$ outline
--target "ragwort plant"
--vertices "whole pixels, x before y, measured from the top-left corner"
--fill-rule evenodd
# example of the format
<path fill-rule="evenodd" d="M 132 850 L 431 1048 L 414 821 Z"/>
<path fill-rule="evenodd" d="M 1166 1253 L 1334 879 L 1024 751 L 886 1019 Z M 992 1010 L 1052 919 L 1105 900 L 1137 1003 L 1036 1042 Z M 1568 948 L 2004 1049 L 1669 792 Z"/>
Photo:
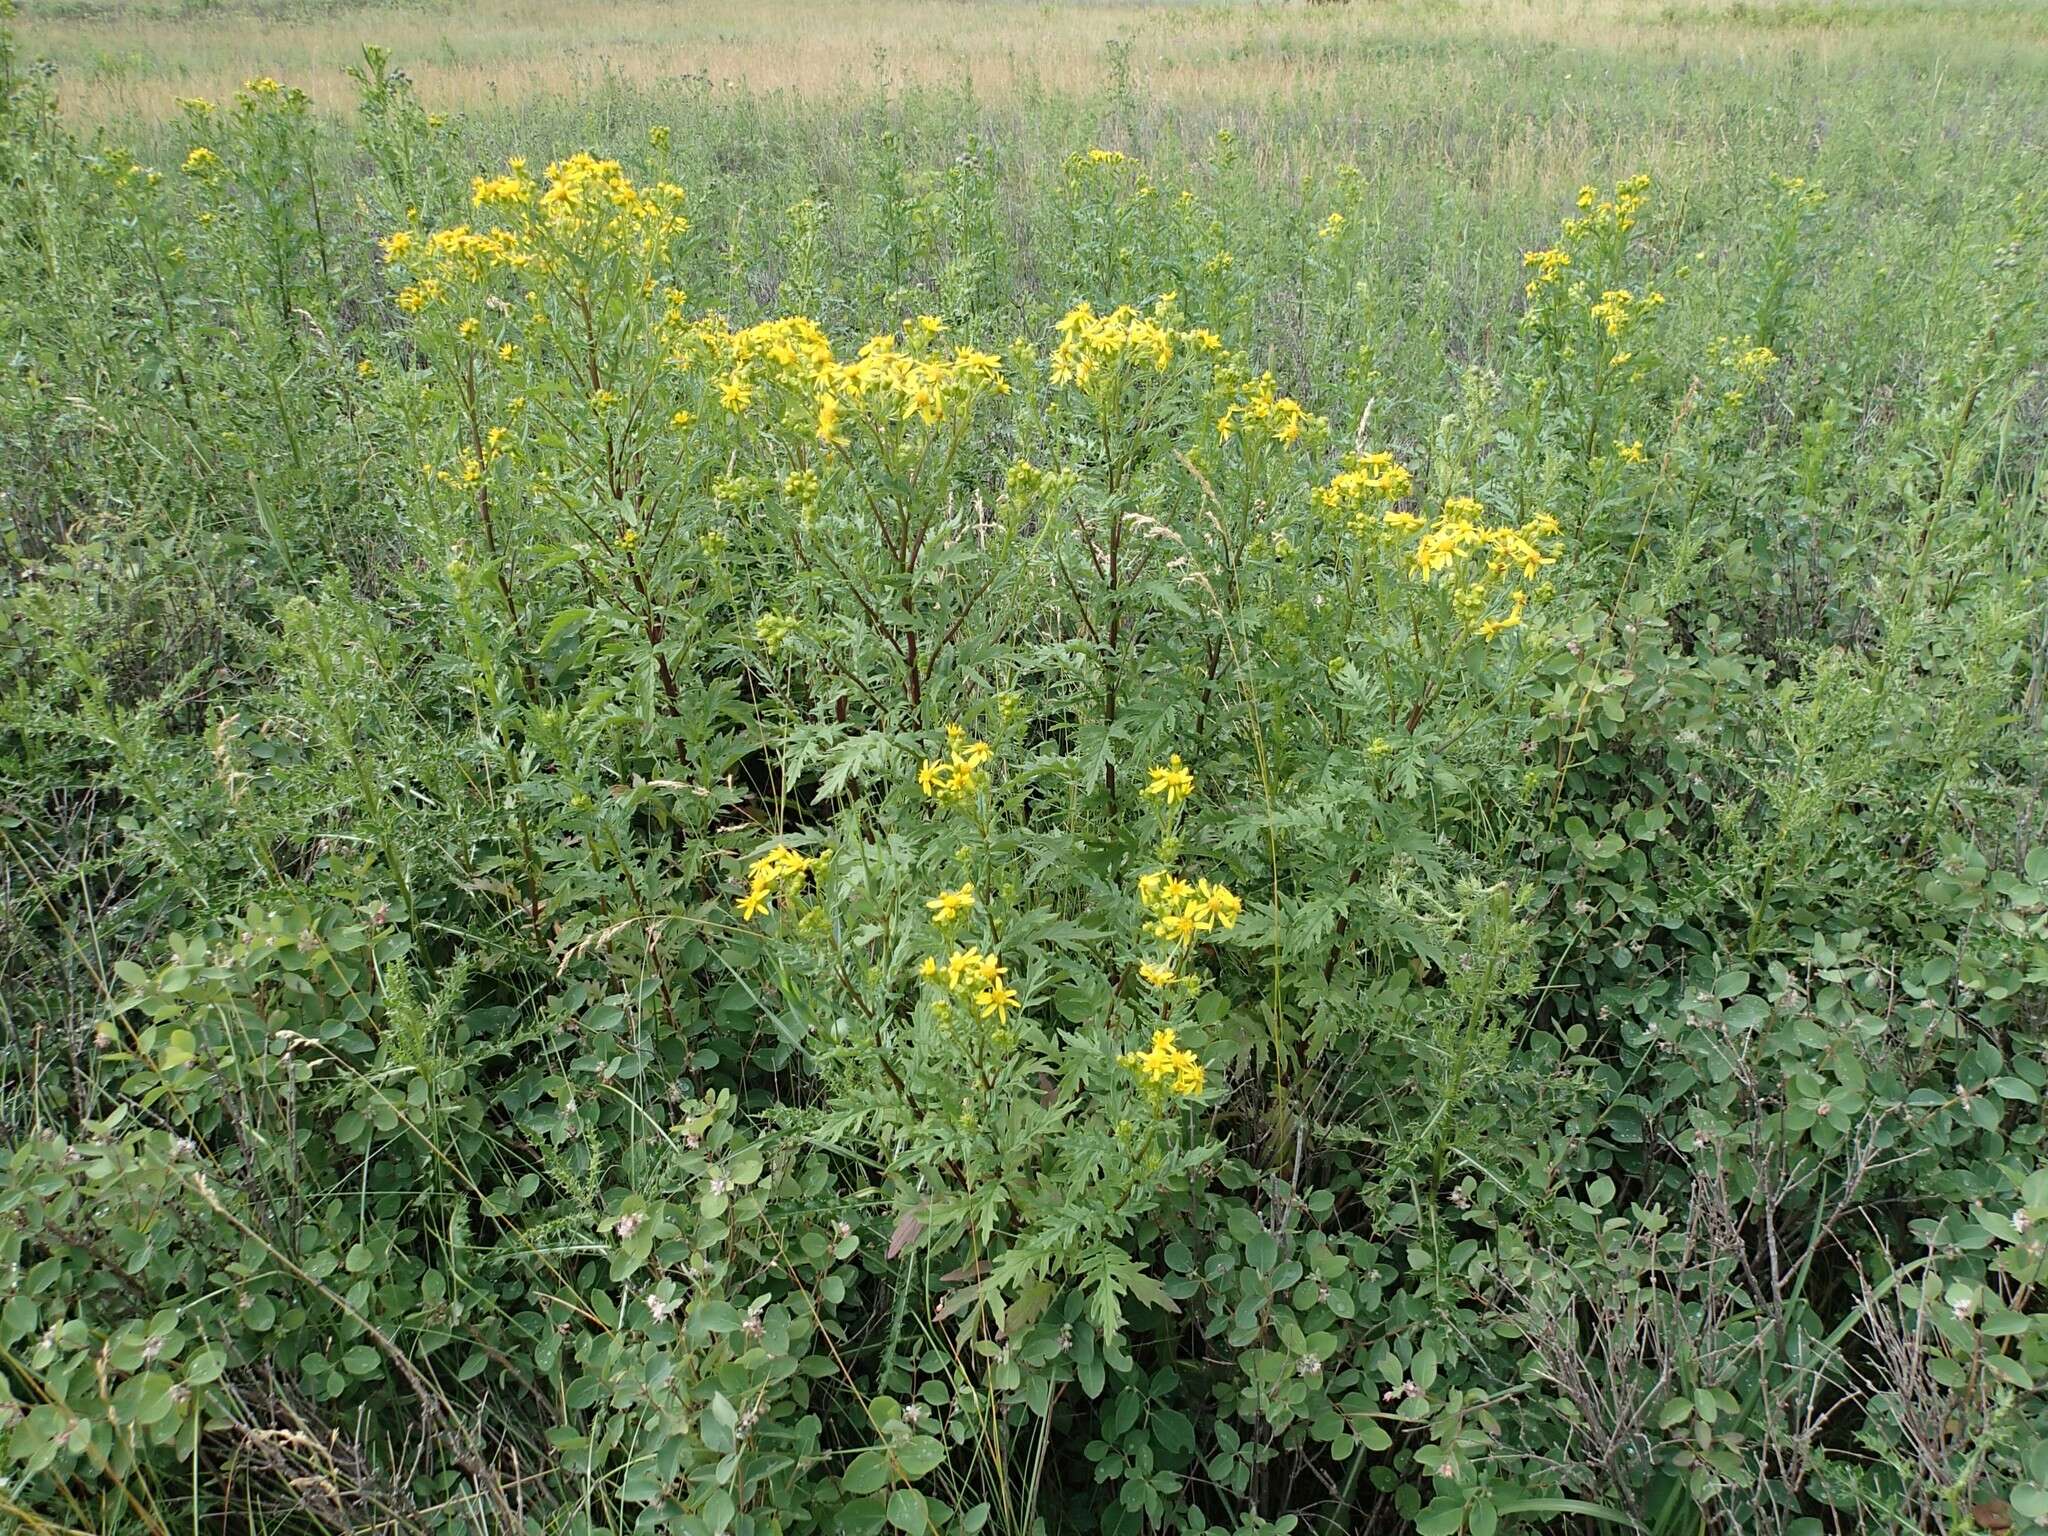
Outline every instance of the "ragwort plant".
<path fill-rule="evenodd" d="M 1716 274 L 1647 176 L 1585 190 L 1503 286 L 1520 322 L 1441 387 L 1419 431 L 1381 427 L 1380 318 L 1347 310 L 1375 216 L 1360 176 L 1317 186 L 1278 266 L 1326 379 L 1261 340 L 1248 174 L 1229 131 L 1184 165 L 1086 145 L 1042 170 L 1057 251 L 1006 250 L 993 150 L 926 172 L 901 141 L 874 140 L 856 217 L 877 231 L 875 269 L 837 278 L 829 197 L 764 198 L 689 172 L 680 133 L 465 178 L 448 133 L 374 49 L 364 56 L 351 203 L 302 94 L 260 79 L 226 107 L 188 104 L 170 174 L 58 130 L 42 87 L 1 53 L 8 227 L 0 312 L 23 342 L 0 405 L 30 454 L 7 482 L 1 752 L 8 1155 L 0 1181 L 0 1507 L 29 1529 L 1107 1531 L 2035 1529 L 2048 1520 L 2039 1151 L 2048 866 L 2040 849 L 2039 191 L 1997 188 L 1958 227 L 1971 320 L 1877 420 L 1829 370 L 1801 273 L 1835 206 L 1809 179 L 1768 181 Z M 43 296 L 69 270 L 93 274 L 78 306 Z"/>

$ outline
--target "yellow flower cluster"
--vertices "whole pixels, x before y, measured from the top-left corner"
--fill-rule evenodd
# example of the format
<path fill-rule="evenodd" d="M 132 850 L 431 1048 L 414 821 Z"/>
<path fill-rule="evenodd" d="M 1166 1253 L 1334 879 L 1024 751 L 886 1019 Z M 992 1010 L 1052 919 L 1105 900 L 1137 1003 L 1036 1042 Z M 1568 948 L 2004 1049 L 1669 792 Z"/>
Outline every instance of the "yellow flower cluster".
<path fill-rule="evenodd" d="M 1754 380 L 1760 380 L 1778 361 L 1777 354 L 1770 347 L 1753 344 L 1749 337 L 1744 337 L 1730 343 L 1727 338 L 1718 338 L 1723 351 L 1722 364 Z"/>
<path fill-rule="evenodd" d="M 1729 404 L 1739 404 L 1779 361 L 1777 354 L 1767 346 L 1755 344 L 1750 336 L 1731 338 L 1723 336 L 1716 338 L 1714 349 L 1721 367 L 1737 375 L 1735 386 L 1724 391 L 1723 398 Z"/>
<path fill-rule="evenodd" d="M 1647 202 L 1651 179 L 1647 174 L 1639 174 L 1615 184 L 1611 199 L 1600 199 L 1596 188 L 1589 185 L 1581 188 L 1577 200 L 1579 208 L 1584 211 L 1584 217 L 1564 220 L 1562 227 L 1566 237 L 1574 239 L 1607 231 L 1625 234 L 1634 228 L 1638 215 Z"/>
<path fill-rule="evenodd" d="M 1827 195 L 1823 187 L 1817 183 L 1809 183 L 1806 178 L 1777 175 L 1772 179 L 1785 200 L 1804 208 L 1816 208 L 1826 201 Z"/>
<path fill-rule="evenodd" d="M 1180 329 L 1172 323 L 1176 313 L 1176 296 L 1168 293 L 1155 302 L 1149 315 L 1126 303 L 1104 316 L 1085 301 L 1072 309 L 1056 324 L 1059 339 L 1052 356 L 1051 376 L 1054 384 L 1071 384 L 1087 393 L 1125 366 L 1165 372 L 1180 348 L 1211 355 L 1222 351 L 1222 342 L 1212 331 Z"/>
<path fill-rule="evenodd" d="M 955 723 L 946 727 L 948 742 L 947 756 L 926 760 L 919 770 L 918 785 L 923 794 L 943 805 L 963 805 L 974 799 L 987 783 L 985 768 L 993 759 L 993 749 L 983 740 L 968 741 L 963 729 Z"/>
<path fill-rule="evenodd" d="M 1545 287 L 1557 284 L 1572 261 L 1570 253 L 1558 248 L 1524 252 L 1524 267 L 1535 271 L 1525 287 L 1525 294 L 1532 299 Z"/>
<path fill-rule="evenodd" d="M 1545 512 L 1519 525 L 1487 523 L 1483 506 L 1472 497 L 1447 496 L 1436 518 L 1428 521 L 1408 513 L 1387 513 L 1387 524 L 1417 535 L 1409 560 L 1410 574 L 1426 583 L 1437 583 L 1441 577 L 1453 586 L 1453 610 L 1480 638 L 1489 640 L 1523 623 L 1528 594 L 1519 586 L 1507 593 L 1507 609 L 1484 618 L 1507 578 L 1518 575 L 1525 582 L 1557 559 L 1543 544 L 1560 533 L 1558 522 Z"/>
<path fill-rule="evenodd" d="M 1405 528 L 1395 522 L 1394 504 L 1413 493 L 1412 475 L 1388 453 L 1377 452 L 1354 456 L 1346 469 L 1311 494 L 1315 505 L 1327 513 L 1343 518 L 1352 534 L 1364 534 L 1372 525 L 1371 510 L 1379 507 L 1382 524 L 1411 532 L 1418 521 L 1404 513 L 1397 516 L 1407 519 Z"/>
<path fill-rule="evenodd" d="M 1602 327 L 1608 339 L 1618 339 L 1642 320 L 1647 313 L 1665 302 L 1663 293 L 1652 291 L 1639 297 L 1627 289 L 1604 290 L 1600 299 L 1590 305 L 1591 318 Z"/>
<path fill-rule="evenodd" d="M 217 174 L 222 168 L 222 162 L 213 150 L 205 146 L 199 146 L 192 149 L 183 161 L 182 168 L 185 174 L 203 178 Z"/>
<path fill-rule="evenodd" d="M 973 882 L 967 882 L 956 889 L 940 891 L 938 895 L 924 903 L 932 915 L 933 925 L 943 930 L 949 928 L 963 918 L 977 904 Z"/>
<path fill-rule="evenodd" d="M 749 865 L 749 892 L 739 901 L 737 909 L 743 921 L 752 921 L 775 904 L 778 897 L 788 899 L 800 895 L 807 881 L 813 879 L 823 860 L 805 857 L 784 845 L 778 845 Z"/>
<path fill-rule="evenodd" d="M 1166 765 L 1152 767 L 1149 771 L 1149 782 L 1143 792 L 1145 796 L 1161 798 L 1167 808 L 1176 807 L 1195 792 L 1195 780 L 1179 754 L 1174 753 Z"/>
<path fill-rule="evenodd" d="M 1480 520 L 1486 515 L 1483 506 L 1471 497 L 1448 496 L 1437 518 L 1423 528 L 1412 555 L 1413 574 L 1428 582 L 1448 572 L 1455 573 L 1462 563 L 1476 556 L 1485 560 L 1485 576 L 1497 578 L 1517 569 L 1525 579 L 1534 577 L 1542 567 L 1555 562 L 1555 555 L 1547 554 L 1535 541 L 1556 536 L 1560 527 L 1549 514 L 1539 514 L 1523 525 L 1490 525 Z"/>
<path fill-rule="evenodd" d="M 847 441 L 841 422 L 853 411 L 876 423 L 916 419 L 930 426 L 950 418 L 985 395 L 1009 392 L 997 355 L 963 346 L 944 354 L 927 349 L 944 325 L 929 316 L 906 322 L 907 346 L 892 336 L 871 337 L 851 362 L 837 362 L 828 338 L 813 321 L 797 315 L 733 331 L 714 318 L 696 326 L 691 339 L 715 369 L 720 402 L 734 416 L 749 412 L 765 389 L 777 391 L 790 403 L 793 415 L 804 415 L 819 440 L 842 445 Z M 687 350 L 677 359 L 686 365 L 692 360 Z"/>
<path fill-rule="evenodd" d="M 1100 147 L 1091 147 L 1085 151 L 1069 154 L 1064 166 L 1069 177 L 1081 176 L 1093 170 L 1116 171 L 1126 167 L 1139 168 L 1138 161 L 1121 151 Z"/>
<path fill-rule="evenodd" d="M 1240 389 L 1217 423 L 1219 437 L 1227 442 L 1236 434 L 1250 440 L 1269 440 L 1288 445 L 1294 444 L 1307 428 L 1324 425 L 1321 419 L 1310 414 L 1293 398 L 1277 395 L 1274 376 L 1268 371 Z"/>
<path fill-rule="evenodd" d="M 1169 870 L 1162 869 L 1140 877 L 1138 891 L 1141 902 L 1154 919 L 1146 925 L 1146 932 L 1185 950 L 1200 935 L 1233 928 L 1243 910 L 1241 900 L 1223 884 L 1201 879 L 1191 884 Z"/>
<path fill-rule="evenodd" d="M 1177 1046 L 1177 1031 L 1170 1029 L 1155 1030 L 1148 1050 L 1123 1053 L 1118 1063 L 1133 1072 L 1145 1089 L 1159 1097 L 1192 1097 L 1200 1094 L 1206 1086 L 1206 1069 L 1193 1051 Z"/>
<path fill-rule="evenodd" d="M 386 263 L 404 267 L 412 280 L 397 298 L 401 308 L 415 314 L 441 298 L 451 283 L 477 283 L 493 270 L 555 271 L 598 254 L 623 254 L 645 264 L 664 256 L 689 223 L 681 211 L 684 189 L 666 182 L 638 188 L 614 160 L 600 160 L 584 152 L 547 166 L 540 181 L 531 176 L 524 159 L 511 159 L 506 174 L 472 181 L 472 206 L 504 215 L 508 222 L 482 230 L 463 224 L 431 232 L 421 239 L 411 230 L 398 230 L 382 243 Z"/>
<path fill-rule="evenodd" d="M 927 957 L 920 970 L 924 979 L 955 997 L 969 1000 L 978 1016 L 1002 1026 L 1007 1024 L 1010 1013 L 1020 1007 L 1020 996 L 1007 982 L 1007 971 L 995 953 L 985 953 L 974 947 L 957 947 L 942 967 L 935 958 Z"/>

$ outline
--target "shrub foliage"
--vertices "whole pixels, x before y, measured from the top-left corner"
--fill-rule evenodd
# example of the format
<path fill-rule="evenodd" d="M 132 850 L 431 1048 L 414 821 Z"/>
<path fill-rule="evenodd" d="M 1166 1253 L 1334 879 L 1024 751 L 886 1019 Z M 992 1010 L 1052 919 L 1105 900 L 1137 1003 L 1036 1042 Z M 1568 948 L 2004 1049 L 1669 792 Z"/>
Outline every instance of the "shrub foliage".
<path fill-rule="evenodd" d="M 664 128 L 630 152 L 482 166 L 373 49 L 347 127 L 272 80 L 186 114 L 159 167 L 59 128 L 45 84 L 1 53 L 0 502 L 0 1085 L 0 1509 L 25 1529 L 650 1532 L 2000 1531 L 2048 1522 L 2043 1124 L 2048 848 L 2042 848 L 2044 188 L 1990 178 L 1947 218 L 1939 314 L 1905 359 L 1842 343 L 1811 274 L 1856 231 L 1811 180 L 1765 176 L 1708 231 L 1647 175 L 1580 191 L 1500 287 L 1507 326 L 1442 377 L 1387 377 L 1347 293 L 1362 255 L 1357 173 L 1269 246 L 1249 226 L 1232 138 L 1176 167 L 1086 144 L 1037 176 L 1041 247 L 1015 244 L 984 146 L 926 176 L 886 140 L 854 238 L 821 202 L 751 209 Z M 1291 282 L 1314 339 L 1272 329 Z"/>

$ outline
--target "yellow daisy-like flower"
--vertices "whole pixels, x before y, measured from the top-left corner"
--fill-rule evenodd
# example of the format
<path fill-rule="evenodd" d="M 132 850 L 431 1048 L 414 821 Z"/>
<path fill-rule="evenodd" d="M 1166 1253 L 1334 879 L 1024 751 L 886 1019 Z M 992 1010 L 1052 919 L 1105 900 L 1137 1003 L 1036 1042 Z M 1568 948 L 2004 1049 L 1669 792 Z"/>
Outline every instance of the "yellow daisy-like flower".
<path fill-rule="evenodd" d="M 742 374 L 734 373 L 719 381 L 720 403 L 725 410 L 734 415 L 744 414 L 755 400 L 755 391 Z"/>
<path fill-rule="evenodd" d="M 1149 1049 L 1124 1053 L 1119 1059 L 1120 1064 L 1132 1072 L 1147 1091 L 1157 1097 L 1190 1097 L 1201 1094 L 1206 1085 L 1206 1070 L 1195 1053 L 1177 1045 L 1177 1031 L 1170 1029 L 1155 1030 Z"/>
<path fill-rule="evenodd" d="M 994 1019 L 998 1025 L 1005 1025 L 1010 1012 L 1020 1006 L 1019 993 L 998 978 L 976 993 L 973 1000 L 979 1016 L 985 1020 Z"/>
<path fill-rule="evenodd" d="M 1176 985 L 1180 978 L 1171 965 L 1147 961 L 1140 964 L 1139 974 L 1142 981 L 1150 987 L 1162 989 Z"/>
<path fill-rule="evenodd" d="M 993 749 L 983 740 L 968 741 L 963 729 L 956 724 L 948 724 L 948 752 L 946 757 L 926 760 L 919 769 L 918 782 L 921 793 L 943 805 L 962 805 L 972 800 L 988 783 L 984 770 L 993 759 Z"/>
<path fill-rule="evenodd" d="M 749 865 L 749 890 L 736 907 L 743 921 L 751 921 L 770 909 L 778 897 L 790 898 L 800 894 L 807 879 L 812 879 L 821 861 L 803 856 L 783 845 L 778 845 Z"/>
<path fill-rule="evenodd" d="M 1149 783 L 1143 792 L 1146 796 L 1162 798 L 1168 808 L 1178 806 L 1195 792 L 1195 779 L 1176 752 L 1165 766 L 1154 766 L 1149 771 Z"/>
<path fill-rule="evenodd" d="M 971 881 L 956 889 L 944 890 L 924 904 L 931 913 L 934 925 L 942 929 L 948 928 L 965 916 L 976 904 L 975 890 Z"/>
<path fill-rule="evenodd" d="M 1242 901 L 1224 885 L 1203 879 L 1197 881 L 1193 898 L 1188 904 L 1188 911 L 1199 911 L 1199 920 L 1206 931 L 1212 924 L 1227 929 L 1233 928 L 1242 910 Z"/>

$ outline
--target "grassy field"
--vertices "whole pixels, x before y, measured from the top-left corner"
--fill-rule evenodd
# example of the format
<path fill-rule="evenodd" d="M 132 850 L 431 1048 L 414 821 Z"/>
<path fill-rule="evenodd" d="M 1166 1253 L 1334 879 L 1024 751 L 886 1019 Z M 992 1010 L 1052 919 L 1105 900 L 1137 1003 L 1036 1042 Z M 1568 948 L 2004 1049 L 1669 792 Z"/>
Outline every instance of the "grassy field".
<path fill-rule="evenodd" d="M 1823 94 L 1874 69 L 1904 68 L 1964 92 L 2040 67 L 2048 26 L 2040 6 L 1988 0 L 1863 4 L 1681 0 L 1656 6 L 1621 0 L 1480 0 L 1460 5 L 1397 0 L 1346 6 L 1091 3 L 1025 4 L 1009 0 L 850 0 L 821 9 L 779 1 L 740 8 L 490 0 L 478 5 L 144 4 L 129 0 L 23 0 L 22 48 L 58 64 L 69 109 L 86 120 L 165 118 L 176 96 L 226 97 L 250 75 L 275 75 L 327 98 L 366 39 L 388 46 L 439 110 L 482 111 L 605 92 L 786 94 L 801 103 L 909 90 L 961 92 L 993 106 L 1103 89 L 1122 70 L 1144 91 L 1184 109 L 1402 116 L 1432 101 L 1481 122 L 1521 109 L 1533 90 L 1596 107 L 1601 89 L 1738 70 L 1772 83 L 1789 74 Z"/>
<path fill-rule="evenodd" d="M 2048 508 L 2048 8 L 1970 0 L 1392 0 L 1326 5 L 924 3 L 236 5 L 21 0 L 0 50 L 0 1528 L 45 1533 L 1314 1535 L 2048 1533 Z"/>

